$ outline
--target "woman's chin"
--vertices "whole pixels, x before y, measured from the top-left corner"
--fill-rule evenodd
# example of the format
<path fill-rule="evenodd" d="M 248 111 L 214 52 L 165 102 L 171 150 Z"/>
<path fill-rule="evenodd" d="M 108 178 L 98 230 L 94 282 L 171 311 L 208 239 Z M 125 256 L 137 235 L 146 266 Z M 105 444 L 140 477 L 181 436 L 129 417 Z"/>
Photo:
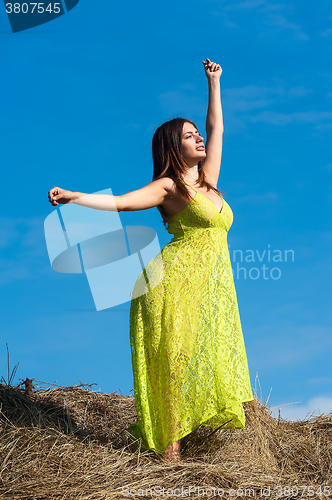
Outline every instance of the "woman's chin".
<path fill-rule="evenodd" d="M 207 156 L 205 151 L 199 151 L 198 154 L 192 157 L 188 158 L 184 158 L 184 159 L 188 166 L 194 163 L 199 163 L 197 162 L 201 161 L 207 157 L 205 156 Z"/>

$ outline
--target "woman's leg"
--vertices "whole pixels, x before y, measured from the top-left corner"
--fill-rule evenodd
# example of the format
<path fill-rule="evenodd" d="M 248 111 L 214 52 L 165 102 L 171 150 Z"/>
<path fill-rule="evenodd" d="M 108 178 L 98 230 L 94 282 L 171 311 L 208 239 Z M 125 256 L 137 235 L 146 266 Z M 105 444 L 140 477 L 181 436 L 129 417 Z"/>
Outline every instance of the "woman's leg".
<path fill-rule="evenodd" d="M 166 458 L 169 460 L 175 461 L 179 461 L 181 460 L 180 447 L 181 449 L 180 442 L 182 440 L 179 440 L 172 443 L 167 447 L 166 452 Z"/>

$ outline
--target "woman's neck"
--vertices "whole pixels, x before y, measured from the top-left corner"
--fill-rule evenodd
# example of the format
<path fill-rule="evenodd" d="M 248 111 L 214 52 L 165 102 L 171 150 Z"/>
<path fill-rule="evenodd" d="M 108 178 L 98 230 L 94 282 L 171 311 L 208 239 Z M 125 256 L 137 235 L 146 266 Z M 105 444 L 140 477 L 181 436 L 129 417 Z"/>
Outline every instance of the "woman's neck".
<path fill-rule="evenodd" d="M 195 166 L 187 170 L 186 174 L 185 172 L 184 180 L 189 183 L 195 183 L 197 182 L 199 177 L 198 172 L 198 165 L 195 165 Z"/>

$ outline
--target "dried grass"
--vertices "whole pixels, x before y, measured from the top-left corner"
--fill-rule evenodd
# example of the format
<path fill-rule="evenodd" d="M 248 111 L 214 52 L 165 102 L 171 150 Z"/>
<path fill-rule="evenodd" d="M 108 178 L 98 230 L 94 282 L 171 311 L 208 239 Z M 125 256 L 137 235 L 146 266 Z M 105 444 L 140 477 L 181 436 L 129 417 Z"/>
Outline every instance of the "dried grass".
<path fill-rule="evenodd" d="M 171 498 L 172 494 L 166 490 L 178 488 L 172 496 L 196 498 L 218 496 L 217 492 L 208 492 L 207 488 L 223 488 L 225 498 L 262 497 L 261 488 L 270 488 L 270 494 L 264 498 L 327 498 L 323 487 L 331 484 L 332 426 L 332 413 L 292 422 L 272 417 L 271 411 L 257 399 L 243 404 L 246 416 L 246 429 L 221 429 L 216 431 L 202 426 L 182 440 L 182 461 L 178 463 L 165 463 L 152 451 L 143 451 L 133 447 L 124 429 L 137 420 L 133 396 L 100 393 L 87 389 L 85 385 L 44 389 L 26 394 L 22 389 L 0 383 L 0 498 L 29 500 L 74 499 L 95 500 L 128 498 L 128 489 L 135 489 L 136 496 Z M 312 494 L 300 487 L 313 486 L 313 493 L 321 486 L 321 495 Z M 276 489 L 279 485 L 299 489 L 291 491 Z M 228 496 L 230 488 L 244 490 Z M 133 491 L 129 498 L 135 496 Z"/>

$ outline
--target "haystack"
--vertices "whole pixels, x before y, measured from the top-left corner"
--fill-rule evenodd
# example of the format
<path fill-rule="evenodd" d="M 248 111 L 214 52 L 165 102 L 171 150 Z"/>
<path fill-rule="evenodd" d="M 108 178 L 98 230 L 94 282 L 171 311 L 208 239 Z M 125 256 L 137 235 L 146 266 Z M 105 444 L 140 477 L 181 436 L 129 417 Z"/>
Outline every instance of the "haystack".
<path fill-rule="evenodd" d="M 246 416 L 246 429 L 213 429 L 201 426 L 182 440 L 182 462 L 165 464 L 154 451 L 142 451 L 139 443 L 133 444 L 125 429 L 137 419 L 134 397 L 113 393 L 108 394 L 94 391 L 86 384 L 63 387 L 50 387 L 46 389 L 28 390 L 0 384 L 0 499 L 27 500 L 79 499 L 90 500 L 161 497 L 200 498 L 205 497 L 233 498 L 254 497 L 274 499 L 307 498 L 327 498 L 332 495 L 332 414 L 315 416 L 293 422 L 273 417 L 270 409 L 258 399 L 243 404 Z"/>

